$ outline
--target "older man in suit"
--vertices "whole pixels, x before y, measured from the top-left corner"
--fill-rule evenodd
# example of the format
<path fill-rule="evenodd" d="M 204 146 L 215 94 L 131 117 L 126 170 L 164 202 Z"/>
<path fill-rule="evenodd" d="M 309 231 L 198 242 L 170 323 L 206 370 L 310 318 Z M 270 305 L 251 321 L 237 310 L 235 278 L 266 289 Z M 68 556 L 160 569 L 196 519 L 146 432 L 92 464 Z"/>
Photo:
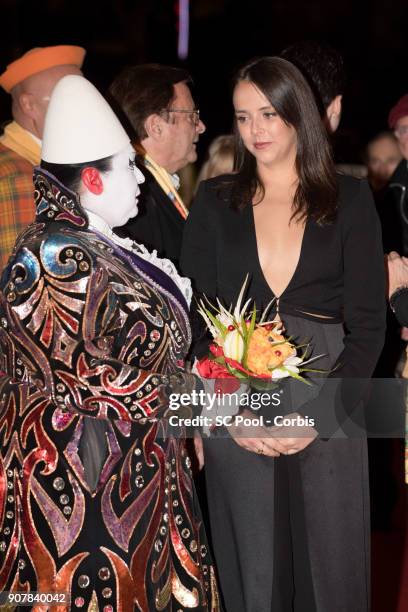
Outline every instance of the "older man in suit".
<path fill-rule="evenodd" d="M 126 126 L 134 134 L 134 143 L 138 153 L 138 163 L 146 178 L 140 198 L 140 214 L 117 232 L 122 236 L 129 237 L 144 244 L 149 248 L 157 250 L 159 255 L 170 259 L 177 265 L 180 253 L 183 228 L 188 212 L 178 192 L 179 180 L 175 173 L 197 159 L 196 144 L 200 134 L 204 132 L 205 126 L 201 120 L 190 91 L 191 78 L 187 72 L 181 69 L 157 64 L 147 64 L 128 67 L 119 74 L 110 87 L 110 93 L 123 112 Z"/>

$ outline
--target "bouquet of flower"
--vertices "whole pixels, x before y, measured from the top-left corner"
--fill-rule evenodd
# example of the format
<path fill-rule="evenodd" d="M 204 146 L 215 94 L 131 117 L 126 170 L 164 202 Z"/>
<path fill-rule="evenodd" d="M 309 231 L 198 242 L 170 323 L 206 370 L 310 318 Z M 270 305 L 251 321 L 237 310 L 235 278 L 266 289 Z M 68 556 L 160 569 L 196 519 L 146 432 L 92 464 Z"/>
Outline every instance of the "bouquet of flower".
<path fill-rule="evenodd" d="M 246 382 L 259 389 L 272 388 L 277 381 L 286 377 L 292 377 L 305 383 L 310 384 L 303 376 L 303 372 L 320 372 L 322 371 L 304 367 L 324 355 L 310 357 L 310 344 L 295 345 L 290 338 L 285 338 L 282 332 L 282 325 L 280 321 L 265 321 L 267 313 L 273 301 L 265 308 L 258 322 L 256 306 L 247 314 L 247 310 L 252 300 L 248 300 L 242 305 L 243 298 L 248 280 L 247 276 L 239 294 L 235 308 L 228 310 L 217 300 L 217 307 L 207 301 L 200 300 L 198 310 L 203 318 L 213 338 L 209 356 L 197 362 L 197 370 L 203 378 L 218 379 L 231 379 L 231 391 L 235 388 L 234 382 Z M 229 383 L 223 385 L 224 393 Z"/>

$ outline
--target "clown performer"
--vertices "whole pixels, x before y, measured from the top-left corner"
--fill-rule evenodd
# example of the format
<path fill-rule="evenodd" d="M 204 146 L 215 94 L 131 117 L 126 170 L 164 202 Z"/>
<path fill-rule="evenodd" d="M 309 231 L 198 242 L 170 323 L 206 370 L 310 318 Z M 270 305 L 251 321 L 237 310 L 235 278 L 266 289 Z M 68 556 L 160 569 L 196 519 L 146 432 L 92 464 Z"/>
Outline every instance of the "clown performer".
<path fill-rule="evenodd" d="M 35 610 L 48 610 L 50 594 L 67 593 L 69 601 L 60 596 L 52 602 L 62 610 L 139 611 L 219 610 L 216 582 L 192 480 L 184 437 L 178 436 L 168 426 L 169 393 L 195 390 L 198 379 L 181 368 L 191 340 L 187 311 L 192 291 L 188 280 L 179 277 L 173 265 L 130 240 L 116 237 L 112 230 L 137 214 L 137 198 L 143 177 L 134 165 L 135 153 L 119 121 L 97 90 L 84 77 L 73 75 L 62 78 L 53 91 L 45 123 L 41 167 L 34 170 L 36 220 L 18 239 L 11 259 L 2 276 L 0 290 L 0 427 L 1 443 L 0 484 L 0 591 L 37 593 L 31 607 Z"/>

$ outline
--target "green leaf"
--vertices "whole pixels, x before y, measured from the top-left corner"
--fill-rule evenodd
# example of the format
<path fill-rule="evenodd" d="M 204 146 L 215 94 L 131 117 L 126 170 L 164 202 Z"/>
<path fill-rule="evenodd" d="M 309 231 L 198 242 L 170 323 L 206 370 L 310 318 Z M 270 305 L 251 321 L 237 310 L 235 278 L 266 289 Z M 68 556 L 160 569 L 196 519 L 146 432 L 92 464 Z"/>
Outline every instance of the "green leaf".
<path fill-rule="evenodd" d="M 252 312 L 250 324 L 249 328 L 247 329 L 246 342 L 244 347 L 244 351 L 242 361 L 244 367 L 247 367 L 247 355 L 250 341 L 255 328 L 256 322 L 256 306 L 254 306 L 254 308 Z"/>
<path fill-rule="evenodd" d="M 275 347 L 281 345 L 289 343 L 290 345 L 289 339 L 285 339 L 281 341 L 280 340 L 278 341 L 271 342 L 270 345 L 271 347 Z M 296 348 L 295 345 L 294 348 Z"/>
<path fill-rule="evenodd" d="M 240 324 L 242 331 L 244 343 L 246 343 L 248 332 L 244 315 L 242 315 Z"/>
<path fill-rule="evenodd" d="M 238 379 L 242 380 L 246 380 L 248 378 L 247 375 L 236 369 L 231 366 L 227 363 L 226 366 L 228 370 L 232 375 Z"/>
<path fill-rule="evenodd" d="M 300 381 L 309 386 L 312 386 L 312 384 L 303 377 L 296 373 L 295 373 L 283 366 L 281 366 L 288 374 L 291 377 L 295 379 Z"/>

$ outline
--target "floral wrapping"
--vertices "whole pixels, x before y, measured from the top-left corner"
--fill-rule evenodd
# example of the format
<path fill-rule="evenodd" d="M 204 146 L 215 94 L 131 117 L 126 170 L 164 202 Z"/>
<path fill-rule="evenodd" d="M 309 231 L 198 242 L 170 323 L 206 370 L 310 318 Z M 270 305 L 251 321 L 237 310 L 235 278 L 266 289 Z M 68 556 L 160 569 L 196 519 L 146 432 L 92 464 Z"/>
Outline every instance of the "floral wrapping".
<path fill-rule="evenodd" d="M 87 219 L 75 196 L 48 174 L 37 169 L 35 176 L 36 221 L 20 237 L 1 281 L 0 306 L 0 342 L 1 346 L 0 413 L 1 455 L 0 472 L 0 590 L 71 592 L 71 609 L 111 611 L 116 610 L 219 610 L 217 588 L 195 494 L 184 439 L 170 430 L 165 419 L 168 410 L 163 385 L 189 385 L 192 379 L 180 370 L 191 339 L 186 302 L 174 284 L 161 270 L 88 229 Z M 91 485 L 80 444 L 84 430 L 97 423 L 104 425 L 96 439 L 101 460 L 95 483 Z"/>

